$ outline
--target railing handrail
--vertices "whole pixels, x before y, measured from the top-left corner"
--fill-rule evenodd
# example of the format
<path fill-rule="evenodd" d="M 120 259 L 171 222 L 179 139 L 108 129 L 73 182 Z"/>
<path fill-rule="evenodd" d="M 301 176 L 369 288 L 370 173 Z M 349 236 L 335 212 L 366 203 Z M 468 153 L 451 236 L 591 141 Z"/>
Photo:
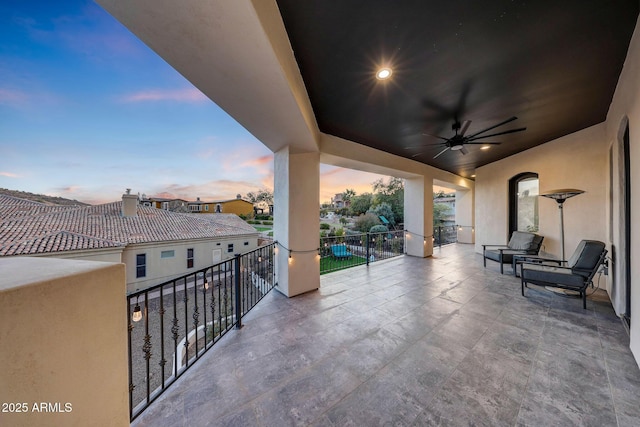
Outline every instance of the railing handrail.
<path fill-rule="evenodd" d="M 258 247 L 252 250 L 236 254 L 233 257 L 212 265 L 203 268 L 198 270 L 194 270 L 186 274 L 167 280 L 164 282 L 142 289 L 138 289 L 127 294 L 127 298 L 139 296 L 145 293 L 154 291 L 157 288 L 161 288 L 176 281 L 186 280 L 191 277 L 200 273 L 205 274 L 207 270 L 210 270 L 225 264 L 232 263 L 235 258 L 249 254 L 276 244 L 278 242 L 272 241 L 272 242 Z"/>
<path fill-rule="evenodd" d="M 126 296 L 127 303 L 129 378 L 129 408 L 131 421 L 141 414 L 144 410 L 229 331 L 242 326 L 242 317 L 248 312 L 269 292 L 276 286 L 275 275 L 275 242 L 237 255 L 232 258 L 132 293 Z M 164 368 L 169 363 L 169 370 Z"/>

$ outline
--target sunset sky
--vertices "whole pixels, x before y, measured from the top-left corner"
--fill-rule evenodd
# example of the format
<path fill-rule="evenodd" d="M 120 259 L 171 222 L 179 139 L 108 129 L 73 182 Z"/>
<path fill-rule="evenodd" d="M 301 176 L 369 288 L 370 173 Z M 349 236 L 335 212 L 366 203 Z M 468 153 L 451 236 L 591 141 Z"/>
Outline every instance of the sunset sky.
<path fill-rule="evenodd" d="M 273 155 L 269 150 L 102 9 L 92 1 L 70 0 L 58 1 L 4 0 L 0 3 L 0 187 L 70 198 L 89 203 L 102 203 L 118 200 L 126 188 L 147 195 L 209 200 L 227 199 L 261 188 L 273 188 Z M 345 189 L 345 182 L 358 193 L 371 191 L 371 183 L 381 176 L 322 165 L 320 201 L 328 201 L 332 195 Z"/>

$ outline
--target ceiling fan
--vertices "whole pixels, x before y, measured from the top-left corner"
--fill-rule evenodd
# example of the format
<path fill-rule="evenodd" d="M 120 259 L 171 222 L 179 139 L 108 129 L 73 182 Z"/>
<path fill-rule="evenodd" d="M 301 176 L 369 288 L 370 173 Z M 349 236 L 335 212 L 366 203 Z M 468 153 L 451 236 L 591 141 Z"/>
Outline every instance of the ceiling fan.
<path fill-rule="evenodd" d="M 518 118 L 514 116 L 502 122 L 467 136 L 466 133 L 472 121 L 464 121 L 462 124 L 456 119 L 452 125 L 452 130 L 456 133 L 451 137 L 447 138 L 442 136 L 425 134 L 445 141 L 433 145 L 439 145 L 444 146 L 444 149 L 434 156 L 434 159 L 438 157 L 449 150 L 458 151 L 464 155 L 469 152 L 464 145 L 498 145 L 502 143 L 498 142 L 488 142 L 479 140 L 486 138 L 523 131 L 527 128 L 519 128 L 491 134 L 483 135 L 486 132 L 506 124 Z M 424 153 L 416 153 L 410 157 L 416 157 Z"/>

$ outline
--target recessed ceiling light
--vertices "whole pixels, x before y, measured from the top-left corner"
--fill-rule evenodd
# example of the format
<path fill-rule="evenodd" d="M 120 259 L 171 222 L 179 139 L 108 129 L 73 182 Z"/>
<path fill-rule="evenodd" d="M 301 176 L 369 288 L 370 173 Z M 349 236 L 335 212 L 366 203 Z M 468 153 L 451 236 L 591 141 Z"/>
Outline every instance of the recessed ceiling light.
<path fill-rule="evenodd" d="M 482 146 L 481 149 L 482 150 L 487 150 L 491 147 L 488 145 L 484 145 L 486 146 Z"/>
<path fill-rule="evenodd" d="M 477 175 L 473 174 L 472 173 L 471 178 L 475 178 L 476 176 Z"/>
<path fill-rule="evenodd" d="M 380 68 L 376 73 L 376 78 L 380 80 L 385 80 L 391 77 L 392 73 L 392 70 L 389 68 Z"/>

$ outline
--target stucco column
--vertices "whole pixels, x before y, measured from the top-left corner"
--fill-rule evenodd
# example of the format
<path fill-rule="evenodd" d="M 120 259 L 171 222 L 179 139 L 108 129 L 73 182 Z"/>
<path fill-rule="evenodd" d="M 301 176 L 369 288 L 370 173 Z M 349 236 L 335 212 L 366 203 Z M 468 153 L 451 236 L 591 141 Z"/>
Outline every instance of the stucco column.
<path fill-rule="evenodd" d="M 426 176 L 421 176 L 415 178 L 405 179 L 404 206 L 404 210 L 405 230 L 407 230 L 406 249 L 408 255 L 423 257 L 431 256 L 433 252 L 433 179 Z"/>
<path fill-rule="evenodd" d="M 460 243 L 475 243 L 475 232 L 474 209 L 474 190 L 457 190 L 455 196 L 456 206 L 455 221 L 458 226 L 457 237 L 457 241 Z"/>
<path fill-rule="evenodd" d="M 320 158 L 319 153 L 292 154 L 288 146 L 274 154 L 274 237 L 279 243 L 276 256 L 276 279 L 278 283 L 277 290 L 289 297 L 318 289 L 320 284 L 318 247 L 319 243 L 319 178 Z"/>

